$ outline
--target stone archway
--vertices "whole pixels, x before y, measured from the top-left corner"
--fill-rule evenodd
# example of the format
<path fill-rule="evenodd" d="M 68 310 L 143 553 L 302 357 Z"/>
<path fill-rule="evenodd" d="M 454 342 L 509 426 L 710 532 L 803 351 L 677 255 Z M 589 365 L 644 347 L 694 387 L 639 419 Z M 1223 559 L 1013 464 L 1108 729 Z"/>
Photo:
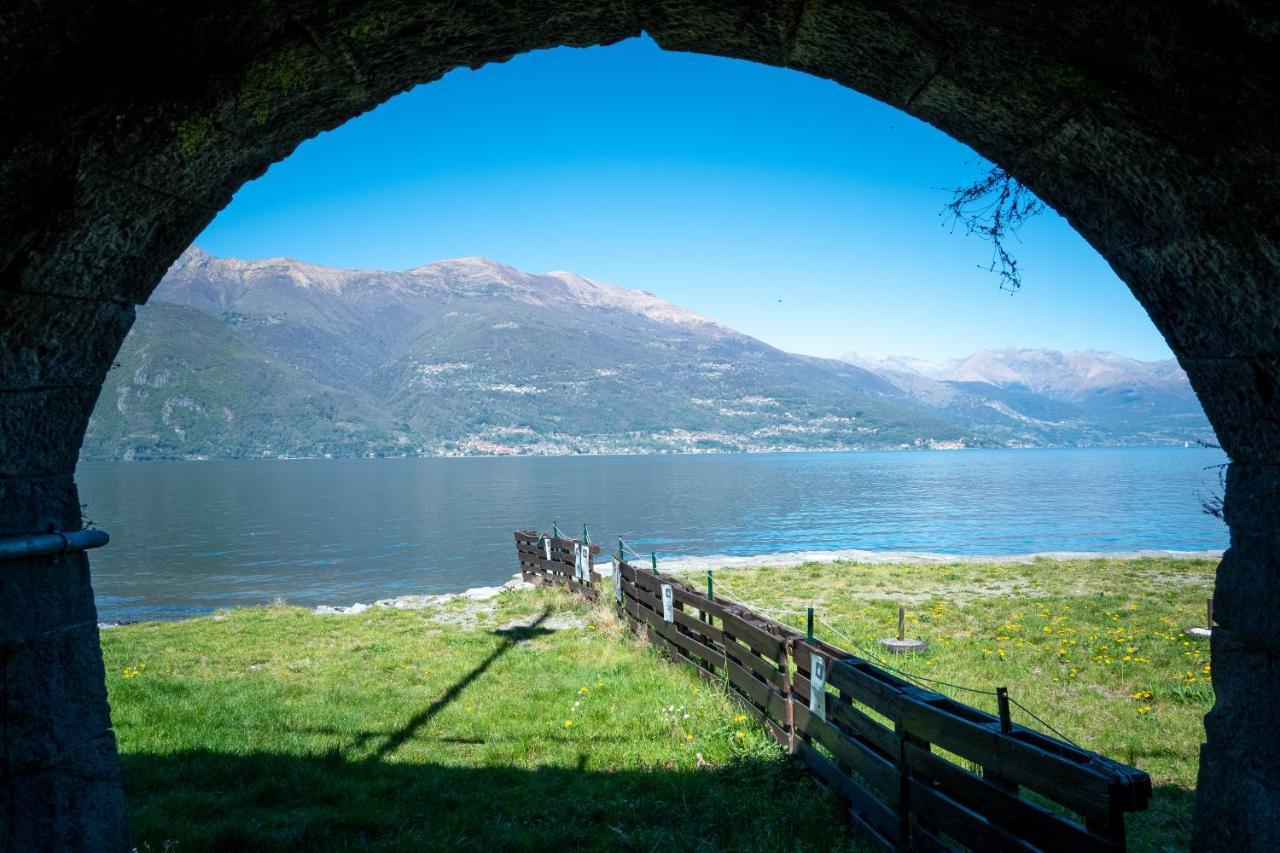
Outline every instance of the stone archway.
<path fill-rule="evenodd" d="M 1270 748 L 1280 716 L 1280 288 L 1280 14 L 1260 0 L 1198 5 L 1020 2 L 623 0 L 518 0 L 506 3 L 403 3 L 392 0 L 230 0 L 215 4 L 122 4 L 15 0 L 0 15 L 0 397 L 0 534 L 80 527 L 74 468 L 85 425 L 113 355 L 160 275 L 240 187 L 309 137 L 458 66 L 474 66 L 542 47 L 605 44 L 647 31 L 662 47 L 760 61 L 827 77 L 926 120 L 1004 166 L 1071 221 L 1130 287 L 1177 354 L 1233 462 L 1226 493 L 1232 545 L 1218 572 L 1213 662 L 1217 704 L 1207 718 L 1197 809 L 1197 846 L 1206 849 L 1263 849 L 1280 817 L 1280 755 Z M 86 557 L 81 554 L 52 565 L 41 559 L 0 564 L 0 841 L 5 849 L 63 848 L 126 849 L 127 838 Z"/>

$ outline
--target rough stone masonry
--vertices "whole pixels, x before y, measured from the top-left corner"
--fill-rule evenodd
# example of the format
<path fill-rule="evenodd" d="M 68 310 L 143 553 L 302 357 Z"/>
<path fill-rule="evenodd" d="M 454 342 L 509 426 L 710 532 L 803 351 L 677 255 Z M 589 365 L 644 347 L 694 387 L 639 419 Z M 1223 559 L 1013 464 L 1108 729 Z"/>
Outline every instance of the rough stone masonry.
<path fill-rule="evenodd" d="M 1280 677 L 1280 120 L 1280 6 L 1258 0 L 1189 3 L 1013 0 L 747 0 L 400 2 L 393 0 L 224 0 L 214 3 L 77 0 L 7 0 L 0 16 L 0 535 L 80 526 L 74 467 L 86 422 L 112 357 L 160 275 L 241 186 L 307 139 L 457 66 L 477 66 L 541 47 L 606 44 L 647 31 L 662 47 L 755 60 L 830 78 L 930 122 L 1006 168 L 1064 216 L 1103 255 L 1147 310 L 1188 373 L 1232 462 L 1225 499 L 1232 544 L 1218 571 L 1213 667 L 1217 704 L 1207 718 L 1196 815 L 1196 847 L 1207 850 L 1263 850 L 1280 821 Z M 129 848 L 121 784 L 106 701 L 88 562 L 81 556 L 0 564 L 0 847 L 6 850 Z"/>

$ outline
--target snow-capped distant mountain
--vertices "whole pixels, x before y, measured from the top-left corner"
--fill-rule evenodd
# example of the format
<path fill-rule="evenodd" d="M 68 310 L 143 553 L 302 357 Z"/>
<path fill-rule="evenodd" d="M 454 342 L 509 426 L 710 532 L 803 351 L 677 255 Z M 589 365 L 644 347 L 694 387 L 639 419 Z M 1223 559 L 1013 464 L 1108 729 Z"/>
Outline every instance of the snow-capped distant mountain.
<path fill-rule="evenodd" d="M 1086 434 L 1095 428 L 1114 433 L 1174 437 L 1183 432 L 1194 438 L 1209 432 L 1206 418 L 1184 372 L 1175 360 L 1142 361 L 1114 353 L 1093 351 L 1063 353 L 1055 350 L 1006 348 L 980 351 L 965 358 L 936 362 L 910 358 L 869 359 L 850 352 L 844 359 L 880 376 L 908 394 L 939 409 L 941 413 L 975 429 L 994 418 L 1015 421 L 1027 427 L 1034 425 L 1058 442 L 1075 432 Z"/>

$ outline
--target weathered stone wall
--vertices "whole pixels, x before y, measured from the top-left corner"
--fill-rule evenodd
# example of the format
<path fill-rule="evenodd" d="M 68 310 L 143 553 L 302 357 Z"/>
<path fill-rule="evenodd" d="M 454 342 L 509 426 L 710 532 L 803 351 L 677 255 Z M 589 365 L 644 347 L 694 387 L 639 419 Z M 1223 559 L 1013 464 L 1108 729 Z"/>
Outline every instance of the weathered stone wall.
<path fill-rule="evenodd" d="M 1005 166 L 1072 222 L 1129 285 L 1180 358 L 1234 464 L 1227 487 L 1232 546 L 1219 572 L 1213 660 L 1218 703 L 1208 720 L 1197 815 L 1197 845 L 1204 849 L 1266 849 L 1277 815 L 1280 754 L 1269 748 L 1279 712 L 1280 596 L 1280 259 L 1280 11 L 1261 0 L 1195 4 L 965 0 L 592 2 L 569 0 L 455 3 L 384 0 L 230 0 L 206 4 L 92 0 L 11 0 L 0 12 L 0 438 L 0 533 L 78 525 L 73 462 L 102 377 L 141 303 L 170 263 L 242 185 L 313 135 L 458 66 L 474 66 L 545 46 L 606 44 L 647 30 L 663 47 L 757 60 L 830 78 L 925 119 Z M 0 848 L 122 848 L 126 845 L 86 560 L 0 566 Z"/>

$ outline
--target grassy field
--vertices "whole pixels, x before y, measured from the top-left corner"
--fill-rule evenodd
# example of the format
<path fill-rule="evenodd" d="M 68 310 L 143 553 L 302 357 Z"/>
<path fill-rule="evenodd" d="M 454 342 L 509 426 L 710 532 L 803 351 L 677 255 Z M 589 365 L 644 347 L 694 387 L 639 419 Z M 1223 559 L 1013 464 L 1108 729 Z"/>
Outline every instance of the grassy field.
<path fill-rule="evenodd" d="M 191 850 L 266 849 L 533 849 L 822 850 L 855 848 L 856 839 L 831 834 L 840 811 L 730 700 L 624 633 L 611 615 L 555 591 L 505 592 L 491 604 L 455 603 L 433 610 L 320 616 L 290 606 L 236 610 L 186 622 L 134 624 L 102 633 L 111 702 L 123 762 L 132 828 L 139 848 Z M 1202 715 L 1211 703 L 1206 642 L 1183 637 L 1182 627 L 1199 623 L 1215 565 L 1206 561 L 1138 560 L 1004 565 L 905 566 L 836 564 L 717 572 L 716 592 L 763 606 L 799 627 L 810 602 L 818 609 L 820 634 L 845 648 L 892 634 L 898 602 L 908 606 L 908 634 L 930 640 L 928 651 L 892 661 L 913 674 L 988 689 L 1000 685 L 1074 741 L 1149 771 L 1157 790 L 1150 811 L 1130 819 L 1131 846 L 1138 850 L 1186 849 Z M 987 697 L 939 687 L 941 691 L 989 709 Z M 1016 709 L 1015 721 L 1036 725 Z"/>
<path fill-rule="evenodd" d="M 492 608 L 458 605 L 439 611 L 376 610 L 353 616 L 320 616 L 290 607 L 243 609 L 181 623 L 145 623 L 103 632 L 111 704 L 121 752 L 132 831 L 140 849 L 213 850 L 545 850 L 549 849 L 798 850 L 845 849 L 844 839 L 812 828 L 840 825 L 838 805 L 815 792 L 801 771 L 723 695 L 629 636 L 606 611 L 595 610 L 556 590 L 503 593 Z"/>

